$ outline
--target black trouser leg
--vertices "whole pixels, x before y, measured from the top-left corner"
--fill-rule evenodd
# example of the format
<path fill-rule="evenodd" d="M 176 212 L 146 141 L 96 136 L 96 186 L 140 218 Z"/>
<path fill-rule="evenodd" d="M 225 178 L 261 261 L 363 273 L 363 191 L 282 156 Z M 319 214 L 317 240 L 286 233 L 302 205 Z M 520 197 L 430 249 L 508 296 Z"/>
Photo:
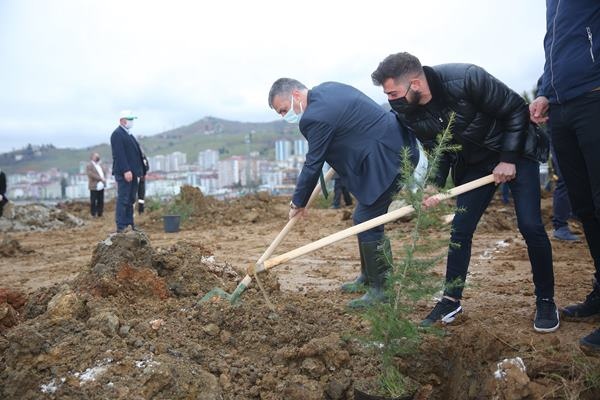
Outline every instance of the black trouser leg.
<path fill-rule="evenodd" d="M 596 91 L 561 105 L 550 105 L 549 120 L 554 148 L 559 166 L 567 187 L 571 204 L 573 211 L 581 221 L 590 252 L 596 269 L 595 276 L 596 280 L 600 282 L 600 91 Z"/>
<path fill-rule="evenodd" d="M 99 191 L 98 190 L 97 207 L 97 213 L 98 217 L 101 217 L 103 213 L 104 203 L 104 189 Z"/>

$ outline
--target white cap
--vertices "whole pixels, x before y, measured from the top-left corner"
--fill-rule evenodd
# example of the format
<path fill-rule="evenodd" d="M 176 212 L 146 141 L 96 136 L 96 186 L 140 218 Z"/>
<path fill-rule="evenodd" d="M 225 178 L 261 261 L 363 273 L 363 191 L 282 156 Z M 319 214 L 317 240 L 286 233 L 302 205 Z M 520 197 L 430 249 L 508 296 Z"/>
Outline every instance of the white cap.
<path fill-rule="evenodd" d="M 124 110 L 120 112 L 120 115 L 119 119 L 126 119 L 131 120 L 139 118 L 133 114 L 131 110 Z"/>

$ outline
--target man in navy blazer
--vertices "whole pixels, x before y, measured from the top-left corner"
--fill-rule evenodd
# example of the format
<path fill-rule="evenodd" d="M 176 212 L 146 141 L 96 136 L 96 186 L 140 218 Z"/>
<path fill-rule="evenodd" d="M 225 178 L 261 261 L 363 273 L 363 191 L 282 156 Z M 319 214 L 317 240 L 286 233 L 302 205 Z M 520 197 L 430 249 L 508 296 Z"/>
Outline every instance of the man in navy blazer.
<path fill-rule="evenodd" d="M 306 86 L 294 79 L 281 78 L 272 85 L 269 95 L 269 106 L 290 123 L 299 123 L 300 132 L 307 139 L 309 148 L 304 165 L 298 178 L 290 207 L 289 218 L 302 212 L 319 178 L 324 162 L 328 163 L 344 180 L 349 190 L 358 201 L 353 217 L 354 223 L 358 224 L 384 214 L 387 210 L 398 187 L 402 148 L 408 146 L 415 166 L 419 156 L 416 140 L 408 135 L 392 113 L 388 112 L 360 91 L 350 86 L 334 82 L 323 83 L 309 90 Z M 357 235 L 361 259 L 361 275 L 353 282 L 342 286 L 342 291 L 353 292 L 363 285 L 368 285 L 368 292 L 362 297 L 349 303 L 350 307 L 362 307 L 384 299 L 383 287 L 390 265 L 385 261 L 391 259 L 389 241 L 384 238 L 384 226 L 382 225 Z"/>
<path fill-rule="evenodd" d="M 113 165 L 112 172 L 115 177 L 117 185 L 117 199 L 115 213 L 117 232 L 122 232 L 128 225 L 135 229 L 133 207 L 137 193 L 138 182 L 139 178 L 143 176 L 143 161 L 141 149 L 137 141 L 130 132 L 133 126 L 133 121 L 138 118 L 129 110 L 121 111 L 119 125 L 111 135 L 111 145 L 113 161 Z"/>

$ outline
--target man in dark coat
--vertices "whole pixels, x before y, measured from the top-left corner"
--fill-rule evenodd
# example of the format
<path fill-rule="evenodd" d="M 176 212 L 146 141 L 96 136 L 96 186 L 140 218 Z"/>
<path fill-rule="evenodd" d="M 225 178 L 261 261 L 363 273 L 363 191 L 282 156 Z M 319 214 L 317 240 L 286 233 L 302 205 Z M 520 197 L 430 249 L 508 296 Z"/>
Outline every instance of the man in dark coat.
<path fill-rule="evenodd" d="M 325 161 L 338 173 L 358 202 L 353 216 L 355 225 L 386 213 L 394 194 L 397 190 L 402 149 L 407 146 L 411 152 L 413 165 L 417 164 L 419 155 L 416 140 L 408 135 L 391 112 L 386 112 L 383 108 L 361 92 L 350 86 L 334 82 L 323 83 L 309 90 L 306 86 L 294 79 L 281 78 L 272 85 L 269 95 L 269 106 L 290 123 L 299 123 L 300 132 L 307 139 L 309 148 L 290 205 L 289 218 L 304 212 L 304 208 L 319 178 Z M 383 255 L 390 256 L 389 243 L 384 237 L 384 226 L 382 225 L 358 235 L 361 258 L 361 274 L 356 281 L 343 287 L 347 291 L 355 291 L 357 284 L 366 283 L 370 289 L 362 298 L 349 302 L 350 307 L 361 307 L 384 299 L 383 288 L 390 265 Z"/>
<path fill-rule="evenodd" d="M 456 117 L 451 129 L 454 143 L 461 146 L 459 153 L 447 154 L 436 179 L 437 186 L 444 186 L 450 167 L 455 186 L 493 173 L 496 182 L 457 196 L 457 207 L 466 211 L 456 214 L 452 224 L 451 242 L 459 245 L 450 247 L 447 261 L 446 284 L 443 297 L 421 324 L 427 326 L 438 322 L 451 323 L 462 310 L 460 302 L 470 260 L 472 237 L 480 218 L 493 197 L 497 184 L 508 183 L 513 196 L 519 229 L 526 241 L 532 269 L 536 298 L 536 310 L 534 329 L 539 332 L 552 332 L 559 328 L 558 312 L 554 300 L 554 281 L 551 245 L 542 222 L 540 206 L 539 161 L 548 159 L 548 141 L 544 133 L 529 125 L 527 105 L 520 96 L 480 67 L 470 64 L 445 64 L 432 67 L 422 66 L 417 57 L 407 53 L 397 53 L 386 57 L 372 74 L 374 84 L 382 86 L 392 108 L 426 149 L 436 145 L 436 136 L 447 127 L 451 113 Z M 432 206 L 437 203 L 433 198 L 427 198 L 424 206 Z"/>
<path fill-rule="evenodd" d="M 530 105 L 531 120 L 538 123 L 547 121 L 551 132 L 553 145 L 560 170 L 565 181 L 572 209 L 581 222 L 595 269 L 592 291 L 582 303 L 569 305 L 562 310 L 563 319 L 580 320 L 600 315 L 600 102 L 600 0 L 561 1 L 557 0 L 546 0 L 546 14 L 547 32 L 544 39 L 545 57 L 544 73 L 539 83 L 538 97 Z M 580 340 L 581 345 L 587 349 L 600 353 L 600 328 Z"/>
<path fill-rule="evenodd" d="M 5 171 L 0 170 L 0 217 L 2 217 L 3 213 L 3 209 L 5 204 L 8 203 L 8 199 L 6 197 L 7 185 L 6 180 L 6 176 L 4 172 Z"/>
<path fill-rule="evenodd" d="M 111 146 L 113 161 L 113 165 L 112 172 L 115 177 L 117 185 L 117 197 L 115 213 L 117 232 L 122 232 L 128 225 L 135 229 L 133 205 L 136 199 L 139 178 L 144 175 L 143 165 L 142 152 L 136 139 L 130 132 L 133 126 L 133 121 L 138 118 L 131 111 L 127 110 L 120 113 L 119 125 L 111 135 Z"/>

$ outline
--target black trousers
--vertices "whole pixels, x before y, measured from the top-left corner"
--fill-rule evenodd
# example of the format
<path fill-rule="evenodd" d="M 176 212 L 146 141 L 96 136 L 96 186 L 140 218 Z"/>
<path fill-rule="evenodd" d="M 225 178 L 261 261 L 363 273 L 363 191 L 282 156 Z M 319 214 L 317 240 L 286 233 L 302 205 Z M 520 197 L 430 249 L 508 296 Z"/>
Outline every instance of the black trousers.
<path fill-rule="evenodd" d="M 348 190 L 343 182 L 339 178 L 334 180 L 334 196 L 332 204 L 335 208 L 339 208 L 341 204 L 341 198 L 343 194 L 344 201 L 346 206 L 352 205 L 352 198 Z"/>
<path fill-rule="evenodd" d="M 91 215 L 101 217 L 103 213 L 104 203 L 104 190 L 90 190 L 90 205 Z"/>
<path fill-rule="evenodd" d="M 563 104 L 551 104 L 549 114 L 549 123 L 555 152 L 560 169 L 566 184 L 573 212 L 581 221 L 590 252 L 596 269 L 595 276 L 596 280 L 600 282 L 600 91 L 594 91 Z"/>
<path fill-rule="evenodd" d="M 540 203 L 539 164 L 529 159 L 519 158 L 516 163 L 516 178 L 507 183 L 513 196 L 519 231 L 525 240 L 531 266 L 536 298 L 554 298 L 554 278 L 551 245 L 542 222 Z M 489 184 L 457 196 L 456 206 L 464 212 L 457 212 L 452 223 L 451 243 L 459 246 L 450 246 L 447 259 L 445 295 L 461 299 L 471 257 L 472 238 L 480 219 L 493 197 L 496 190 L 495 184 Z M 486 163 L 479 165 L 471 165 L 455 184 L 459 185 L 469 182 L 489 174 L 495 165 Z"/>

